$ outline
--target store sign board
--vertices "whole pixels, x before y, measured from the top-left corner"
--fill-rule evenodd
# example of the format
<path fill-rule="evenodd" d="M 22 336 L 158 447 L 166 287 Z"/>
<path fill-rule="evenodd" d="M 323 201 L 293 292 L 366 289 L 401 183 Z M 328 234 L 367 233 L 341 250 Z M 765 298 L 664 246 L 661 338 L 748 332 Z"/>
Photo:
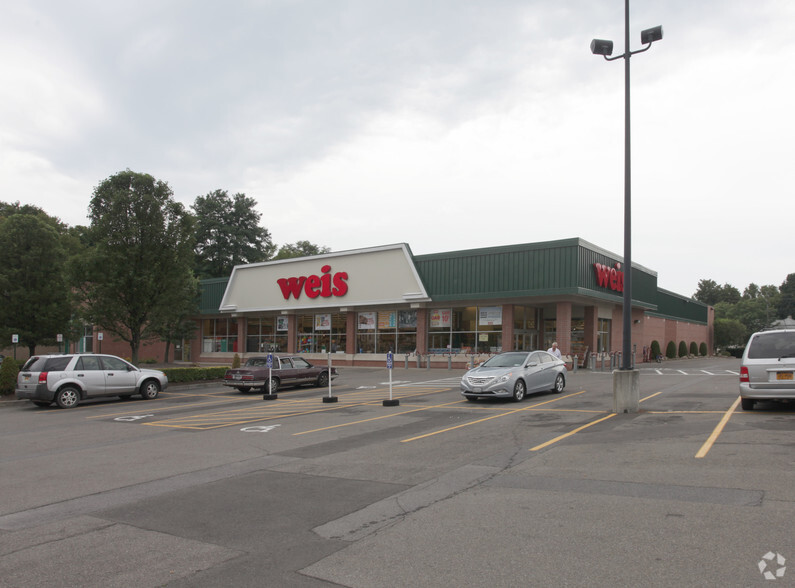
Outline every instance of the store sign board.
<path fill-rule="evenodd" d="M 598 263 L 593 263 L 598 286 L 611 289 L 612 291 L 623 292 L 624 274 L 620 269 L 621 265 L 617 263 L 611 268 L 605 265 Z"/>
<path fill-rule="evenodd" d="M 222 312 L 238 313 L 269 311 L 288 312 L 303 309 L 338 307 L 377 306 L 388 304 L 426 303 L 430 299 L 415 267 L 408 247 L 405 243 L 301 258 L 235 266 L 218 309 Z"/>

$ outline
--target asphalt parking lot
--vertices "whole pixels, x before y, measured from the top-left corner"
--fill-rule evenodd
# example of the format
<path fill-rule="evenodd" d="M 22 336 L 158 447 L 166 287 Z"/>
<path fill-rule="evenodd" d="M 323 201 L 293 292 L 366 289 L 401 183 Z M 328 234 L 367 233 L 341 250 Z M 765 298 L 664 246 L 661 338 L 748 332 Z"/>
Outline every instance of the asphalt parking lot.
<path fill-rule="evenodd" d="M 465 401 L 457 391 L 462 370 L 394 369 L 391 391 L 399 406 L 382 406 L 390 394 L 387 369 L 342 368 L 331 389 L 338 403 L 321 402 L 328 391 L 310 388 L 280 390 L 278 400 L 264 402 L 261 394 L 241 394 L 219 385 L 172 386 L 155 401 L 94 401 L 70 410 L 36 408 L 28 402 L 3 402 L 0 411 L 0 586 L 347 586 L 588 586 L 795 585 L 793 522 L 795 518 L 795 406 L 769 403 L 743 413 L 737 405 L 739 359 L 709 358 L 641 364 L 641 411 L 636 414 L 612 414 L 612 375 L 608 372 L 570 372 L 565 392 L 530 395 L 524 402 Z"/>

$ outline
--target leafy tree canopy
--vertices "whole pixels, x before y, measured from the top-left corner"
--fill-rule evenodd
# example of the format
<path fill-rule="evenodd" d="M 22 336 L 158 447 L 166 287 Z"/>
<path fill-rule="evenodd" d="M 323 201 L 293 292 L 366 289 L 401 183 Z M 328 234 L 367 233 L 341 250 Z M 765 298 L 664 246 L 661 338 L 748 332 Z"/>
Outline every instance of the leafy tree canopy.
<path fill-rule="evenodd" d="M 235 265 L 259 262 L 269 260 L 275 250 L 269 231 L 260 225 L 261 214 L 256 211 L 256 201 L 239 192 L 231 198 L 225 190 L 216 190 L 204 196 L 197 197 L 192 207 L 196 220 L 196 241 L 195 250 L 197 275 L 201 278 L 221 277 L 228 276 Z"/>
<path fill-rule="evenodd" d="M 791 273 L 786 278 L 779 289 L 780 293 L 780 297 L 778 301 L 778 312 L 779 318 L 795 317 L 795 273 Z"/>
<path fill-rule="evenodd" d="M 133 172 L 128 169 L 106 179 L 96 187 L 89 209 L 90 225 L 81 236 L 87 247 L 85 254 L 73 260 L 73 276 L 86 318 L 91 322 L 130 344 L 132 361 L 137 363 L 139 346 L 145 341 L 159 338 L 158 327 L 168 323 L 173 316 L 184 314 L 189 293 L 196 291 L 196 281 L 193 276 L 194 220 L 182 205 L 174 200 L 172 191 L 166 183 L 146 174 Z"/>
<path fill-rule="evenodd" d="M 5 341 L 10 341 L 10 334 L 18 334 L 20 343 L 28 347 L 30 353 L 34 355 L 37 344 L 55 344 L 57 334 L 66 332 L 70 316 L 70 291 L 66 284 L 64 270 L 66 256 L 57 227 L 40 211 L 28 206 L 27 212 L 17 211 L 6 217 L 0 217 L 0 250 L 3 256 L 3 262 L 0 266 L 0 336 Z"/>
<path fill-rule="evenodd" d="M 315 245 L 306 240 L 301 240 L 293 244 L 286 244 L 280 247 L 274 259 L 278 260 L 316 255 L 327 253 L 331 251 L 328 247 Z"/>

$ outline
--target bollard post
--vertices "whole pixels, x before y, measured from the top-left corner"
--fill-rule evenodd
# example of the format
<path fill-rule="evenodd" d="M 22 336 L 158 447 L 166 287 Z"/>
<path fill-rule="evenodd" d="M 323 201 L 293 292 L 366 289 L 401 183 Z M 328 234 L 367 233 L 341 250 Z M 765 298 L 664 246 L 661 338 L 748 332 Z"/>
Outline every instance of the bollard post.
<path fill-rule="evenodd" d="M 452 355 L 448 355 L 448 370 L 451 370 L 452 368 Z"/>
<path fill-rule="evenodd" d="M 417 351 L 416 358 L 416 367 L 419 368 L 421 367 L 421 354 L 418 352 Z"/>
<path fill-rule="evenodd" d="M 578 355 L 574 355 L 573 362 L 572 372 L 577 372 L 578 368 Z"/>
<path fill-rule="evenodd" d="M 426 357 L 426 369 L 430 369 L 431 359 L 431 357 L 429 353 Z"/>
<path fill-rule="evenodd" d="M 409 356 L 407 353 L 405 356 L 405 369 L 408 369 L 409 357 Z"/>

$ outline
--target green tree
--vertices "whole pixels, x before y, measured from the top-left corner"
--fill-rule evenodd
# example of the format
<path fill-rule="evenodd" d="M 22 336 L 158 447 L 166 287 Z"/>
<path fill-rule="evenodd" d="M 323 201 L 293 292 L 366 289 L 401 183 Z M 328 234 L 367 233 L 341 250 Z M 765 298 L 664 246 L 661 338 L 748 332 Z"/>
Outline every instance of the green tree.
<path fill-rule="evenodd" d="M 190 311 L 183 306 L 184 293 L 196 287 L 193 272 L 194 224 L 192 216 L 175 200 L 168 184 L 147 174 L 133 172 L 128 169 L 106 179 L 95 188 L 89 209 L 90 225 L 83 236 L 88 245 L 86 254 L 75 259 L 72 265 L 75 283 L 87 320 L 130 344 L 132 362 L 137 363 L 141 343 L 159 338 L 157 329 L 168 321 L 169 317 Z"/>
<path fill-rule="evenodd" d="M 8 357 L 0 360 L 0 395 L 6 395 L 13 394 L 15 390 L 19 369 L 19 365 L 12 357 Z"/>
<path fill-rule="evenodd" d="M 0 219 L 0 249 L 3 253 L 3 262 L 0 266 L 0 336 L 5 341 L 10 341 L 10 334 L 18 334 L 20 343 L 26 346 L 30 354 L 35 354 L 36 346 L 42 344 L 55 344 L 57 333 L 63 333 L 67 328 L 71 312 L 70 292 L 66 282 L 64 268 L 66 256 L 57 227 L 57 222 L 50 222 L 37 213 L 18 212 Z"/>
<path fill-rule="evenodd" d="M 274 259 L 278 260 L 323 254 L 331 251 L 328 247 L 315 245 L 306 240 L 301 240 L 293 244 L 286 244 L 280 247 Z"/>
<path fill-rule="evenodd" d="M 708 279 L 699 281 L 698 289 L 693 297 L 697 300 L 713 306 L 720 302 L 736 303 L 741 297 L 739 290 L 735 287 L 727 283 L 720 287 L 714 280 Z"/>
<path fill-rule="evenodd" d="M 745 344 L 747 336 L 747 331 L 745 326 L 739 321 L 735 319 L 725 318 L 716 318 L 714 324 L 715 345 L 720 348 L 725 348 L 731 346 L 739 346 Z"/>
<path fill-rule="evenodd" d="M 224 277 L 229 275 L 235 265 L 266 261 L 273 255 L 275 248 L 268 230 L 260 226 L 261 214 L 256 211 L 256 201 L 239 192 L 231 198 L 225 190 L 216 190 L 204 196 L 197 197 L 192 207 L 196 220 L 196 241 L 195 250 L 197 275 L 202 278 Z"/>
<path fill-rule="evenodd" d="M 779 289 L 780 296 L 777 304 L 778 310 L 778 318 L 783 319 L 789 317 L 795 317 L 795 273 L 791 273 L 786 278 Z"/>

